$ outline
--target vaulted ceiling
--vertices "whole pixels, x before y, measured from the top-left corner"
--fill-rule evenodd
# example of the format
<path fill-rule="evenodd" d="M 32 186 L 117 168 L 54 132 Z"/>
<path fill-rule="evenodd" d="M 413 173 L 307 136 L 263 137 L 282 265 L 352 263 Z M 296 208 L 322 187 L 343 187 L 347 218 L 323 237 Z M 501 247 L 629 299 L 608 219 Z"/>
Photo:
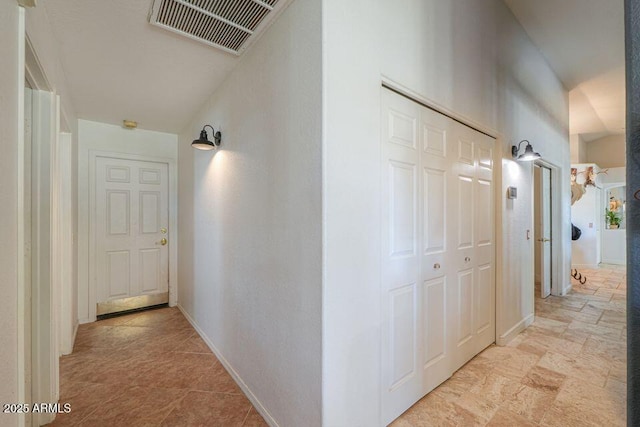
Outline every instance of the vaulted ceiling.
<path fill-rule="evenodd" d="M 141 128 L 175 133 L 180 131 L 231 71 L 240 58 L 163 30 L 147 23 L 151 0 L 54 0 L 40 3 L 45 8 L 58 43 L 61 59 L 70 88 L 73 104 L 80 118 L 119 125 L 124 118 L 138 121 Z M 623 0 L 504 0 L 570 92 L 570 128 L 572 134 L 581 134 L 585 140 L 593 140 L 602 136 L 624 132 L 624 41 Z"/>
<path fill-rule="evenodd" d="M 570 94 L 570 134 L 580 134 L 587 142 L 608 135 L 624 133 L 625 121 L 624 32 L 624 0 L 504 0 L 559 77 Z"/>
<path fill-rule="evenodd" d="M 59 50 L 61 62 L 69 85 L 73 104 L 79 118 L 121 125 L 123 118 L 138 121 L 141 128 L 174 133 L 180 132 L 194 114 L 231 71 L 239 59 L 234 55 L 185 38 L 149 24 L 148 17 L 151 0 L 56 0 L 41 2 L 38 7 L 45 7 Z"/>

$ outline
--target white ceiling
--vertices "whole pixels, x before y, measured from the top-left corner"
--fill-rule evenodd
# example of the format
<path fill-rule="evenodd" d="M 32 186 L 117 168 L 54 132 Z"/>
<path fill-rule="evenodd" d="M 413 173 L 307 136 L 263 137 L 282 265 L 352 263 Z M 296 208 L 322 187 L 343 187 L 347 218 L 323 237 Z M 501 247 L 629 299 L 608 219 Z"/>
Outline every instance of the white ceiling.
<path fill-rule="evenodd" d="M 625 117 L 624 44 L 624 0 L 504 0 L 542 53 L 570 93 L 570 134 L 581 134 L 585 140 L 590 141 L 607 135 L 624 133 Z"/>
<path fill-rule="evenodd" d="M 60 0 L 40 2 L 46 11 L 59 46 L 61 61 L 70 89 L 73 104 L 79 118 L 121 125 L 123 118 L 138 121 L 140 128 L 175 133 L 179 133 L 232 69 L 238 60 L 236 56 L 180 36 L 149 24 L 147 18 L 152 0 Z"/>
<path fill-rule="evenodd" d="M 151 0 L 59 0 L 43 2 L 59 46 L 61 59 L 78 117 L 108 123 L 121 124 L 123 119 L 138 120 L 140 128 L 176 133 L 182 130 L 196 111 L 222 82 L 238 61 L 237 57 L 150 25 L 147 20 Z M 572 134 L 580 134 L 588 141 L 605 135 L 623 133 L 625 112 L 623 0 L 504 0 L 570 92 L 570 128 Z"/>

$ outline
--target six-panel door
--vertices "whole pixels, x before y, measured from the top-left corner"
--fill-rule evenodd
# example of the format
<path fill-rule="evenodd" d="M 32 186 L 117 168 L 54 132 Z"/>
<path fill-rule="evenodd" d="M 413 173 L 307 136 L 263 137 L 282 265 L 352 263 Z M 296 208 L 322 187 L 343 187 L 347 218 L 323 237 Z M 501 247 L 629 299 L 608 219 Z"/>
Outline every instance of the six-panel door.
<path fill-rule="evenodd" d="M 96 203 L 95 222 L 97 303 L 118 299 L 168 292 L 168 242 L 161 239 L 167 239 L 168 209 L 168 165 L 163 163 L 96 157 Z"/>
<path fill-rule="evenodd" d="M 383 88 L 382 99 L 382 313 L 383 421 L 388 424 L 419 399 L 449 377 L 452 373 L 495 340 L 495 316 L 493 139 L 445 116 Z"/>

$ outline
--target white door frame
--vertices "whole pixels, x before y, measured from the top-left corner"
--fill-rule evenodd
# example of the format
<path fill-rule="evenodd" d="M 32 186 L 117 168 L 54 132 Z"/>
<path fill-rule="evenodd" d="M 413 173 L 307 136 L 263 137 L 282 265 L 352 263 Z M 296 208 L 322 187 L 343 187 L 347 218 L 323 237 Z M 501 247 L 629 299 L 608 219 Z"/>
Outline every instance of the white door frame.
<path fill-rule="evenodd" d="M 18 44 L 17 77 L 16 85 L 18 90 L 17 119 L 17 163 L 18 177 L 17 200 L 17 323 L 17 402 L 31 403 L 31 289 L 30 270 L 31 266 L 30 249 L 30 228 L 31 224 L 30 201 L 30 145 L 25 138 L 25 89 L 26 71 L 25 54 L 26 48 L 25 11 L 23 7 L 18 7 Z M 30 414 L 17 414 L 18 426 L 24 426 L 31 423 L 31 418 Z"/>
<path fill-rule="evenodd" d="M 560 224 L 562 224 L 561 209 L 560 203 L 561 199 L 559 192 L 561 187 L 560 176 L 560 168 L 554 164 L 544 159 L 535 160 L 535 164 L 540 166 L 545 167 L 551 171 L 551 222 L 550 226 L 551 252 L 551 295 L 558 296 L 562 296 L 562 277 L 560 276 L 562 261 L 562 253 L 561 249 L 562 241 L 559 234 L 561 230 Z M 531 259 L 531 265 L 535 267 L 535 250 L 532 250 Z M 533 225 L 535 222 L 535 211 L 531 208 L 532 220 Z M 534 183 L 534 169 L 532 166 L 531 171 L 531 182 Z M 531 195 L 531 206 L 534 207 L 534 193 L 532 190 Z M 532 291 L 535 296 L 535 286 L 531 286 Z M 533 300 L 535 305 L 535 298 Z"/>
<path fill-rule="evenodd" d="M 56 265 L 54 258 L 57 252 L 55 230 L 59 224 L 55 224 L 56 188 L 56 160 L 60 125 L 60 100 L 49 84 L 36 52 L 26 33 L 25 12 L 24 7 L 18 7 L 18 67 L 16 84 L 18 88 L 18 154 L 17 158 L 19 178 L 17 191 L 18 195 L 17 254 L 18 258 L 17 345 L 18 360 L 17 369 L 18 385 L 16 402 L 22 403 L 43 402 L 56 402 L 59 397 L 59 337 L 57 327 L 60 309 L 54 288 Z M 18 426 L 39 425 L 52 421 L 56 414 L 41 413 L 34 415 L 26 413 L 18 416 Z M 31 140 L 25 140 L 25 80 L 31 86 L 32 95 L 29 101 L 32 107 Z"/>
<path fill-rule="evenodd" d="M 58 103 L 59 98 L 55 93 L 33 90 L 33 107 L 31 165 L 31 217 L 24 219 L 31 224 L 31 247 L 28 251 L 31 255 L 31 265 L 26 267 L 31 269 L 31 322 L 30 326 L 31 342 L 30 350 L 31 390 L 30 400 L 37 402 L 54 402 L 58 401 L 59 385 L 58 315 L 60 311 L 56 276 L 57 270 L 56 241 L 56 207 L 57 203 L 55 190 L 56 170 L 55 160 L 59 125 Z M 51 422 L 56 414 L 39 413 L 31 415 L 33 423 L 39 425 Z"/>
<path fill-rule="evenodd" d="M 72 134 L 61 132 L 58 137 L 57 156 L 57 181 L 56 185 L 58 193 L 56 207 L 58 214 L 57 244 L 55 249 L 58 254 L 59 264 L 57 279 L 59 283 L 59 330 L 60 337 L 59 348 L 61 356 L 72 353 L 77 324 L 77 312 L 73 300 L 76 296 L 73 287 L 73 268 L 75 264 L 73 260 L 73 217 L 72 194 L 73 189 L 72 176 L 73 163 L 72 152 Z"/>
<path fill-rule="evenodd" d="M 96 249 L 95 220 L 96 198 L 96 157 L 104 157 L 117 159 L 163 163 L 168 164 L 169 177 L 168 181 L 169 223 L 168 237 L 169 243 L 169 306 L 174 307 L 177 303 L 177 244 L 178 240 L 177 219 L 177 175 L 176 160 L 168 158 L 95 150 L 89 150 L 89 216 L 88 220 L 89 230 L 89 291 L 88 295 L 89 305 L 89 317 L 92 321 L 96 321 L 97 288 L 96 273 Z"/>

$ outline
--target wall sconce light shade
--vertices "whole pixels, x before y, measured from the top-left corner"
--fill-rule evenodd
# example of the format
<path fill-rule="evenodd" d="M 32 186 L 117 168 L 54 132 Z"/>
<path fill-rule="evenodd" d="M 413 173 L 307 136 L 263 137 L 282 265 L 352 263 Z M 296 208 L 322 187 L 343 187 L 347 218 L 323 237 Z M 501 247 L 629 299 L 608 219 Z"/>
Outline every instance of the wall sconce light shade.
<path fill-rule="evenodd" d="M 221 131 L 216 132 L 213 127 L 209 125 L 205 125 L 200 133 L 200 137 L 192 142 L 192 147 L 201 150 L 208 151 L 216 149 L 221 143 Z M 208 135 L 205 129 L 207 127 L 211 128 L 214 141 L 208 140 Z"/>
<path fill-rule="evenodd" d="M 519 161 L 531 161 L 536 160 L 541 158 L 541 155 L 533 150 L 531 143 L 527 140 L 521 140 L 517 146 L 512 146 L 512 157 Z M 524 153 L 518 156 L 522 143 L 527 142 Z"/>

